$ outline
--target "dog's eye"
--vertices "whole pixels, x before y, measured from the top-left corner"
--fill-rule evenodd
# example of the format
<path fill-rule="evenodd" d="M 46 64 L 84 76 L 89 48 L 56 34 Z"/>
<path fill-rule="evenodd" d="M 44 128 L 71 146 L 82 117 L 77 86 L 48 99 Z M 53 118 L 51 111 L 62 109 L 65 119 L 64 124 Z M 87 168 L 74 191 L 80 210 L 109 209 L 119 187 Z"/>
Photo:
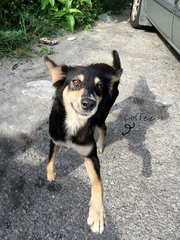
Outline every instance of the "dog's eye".
<path fill-rule="evenodd" d="M 103 84 L 102 83 L 98 83 L 97 85 L 98 89 L 102 90 L 101 89 L 103 88 Z"/>
<path fill-rule="evenodd" d="M 77 86 L 82 82 L 78 79 L 74 79 L 76 80 L 73 80 L 73 84 L 76 86 Z"/>

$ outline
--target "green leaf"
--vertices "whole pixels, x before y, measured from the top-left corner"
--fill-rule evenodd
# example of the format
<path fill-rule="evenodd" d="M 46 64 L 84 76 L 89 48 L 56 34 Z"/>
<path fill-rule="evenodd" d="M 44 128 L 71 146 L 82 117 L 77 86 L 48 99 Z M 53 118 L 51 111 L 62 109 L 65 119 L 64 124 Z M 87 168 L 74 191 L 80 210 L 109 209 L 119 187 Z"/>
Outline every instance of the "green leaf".
<path fill-rule="evenodd" d="M 55 2 L 55 0 L 49 0 L 50 3 L 52 7 L 54 6 Z"/>
<path fill-rule="evenodd" d="M 69 14 L 67 14 L 66 17 L 69 27 L 72 33 L 74 30 L 75 21 L 73 15 Z"/>
<path fill-rule="evenodd" d="M 55 17 L 60 17 L 64 16 L 67 12 L 66 10 L 61 10 L 55 13 Z"/>
<path fill-rule="evenodd" d="M 49 3 L 49 0 L 41 0 L 41 9 L 44 10 Z"/>
<path fill-rule="evenodd" d="M 55 4 L 53 8 L 53 9 L 56 13 L 59 9 L 58 10 L 58 6 L 55 2 Z"/>
<path fill-rule="evenodd" d="M 65 5 L 66 1 L 67 0 L 58 0 L 59 2 Z"/>
<path fill-rule="evenodd" d="M 68 11 L 70 9 L 72 4 L 72 0 L 66 0 L 65 5 L 65 7 Z"/>
<path fill-rule="evenodd" d="M 92 4 L 91 0 L 83 0 L 80 2 L 84 3 L 82 2 L 86 2 L 89 7 L 92 8 Z"/>
<path fill-rule="evenodd" d="M 82 15 L 82 12 L 80 10 L 71 8 L 71 9 L 68 10 L 69 13 L 81 13 Z"/>

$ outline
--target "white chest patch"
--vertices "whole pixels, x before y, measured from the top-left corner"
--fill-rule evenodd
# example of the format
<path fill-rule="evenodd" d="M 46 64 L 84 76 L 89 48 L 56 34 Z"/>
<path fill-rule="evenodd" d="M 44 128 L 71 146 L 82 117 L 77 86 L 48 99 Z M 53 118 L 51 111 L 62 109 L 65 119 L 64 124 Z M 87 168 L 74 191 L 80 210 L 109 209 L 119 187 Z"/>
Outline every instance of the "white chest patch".
<path fill-rule="evenodd" d="M 67 130 L 68 135 L 72 136 L 75 135 L 76 135 L 77 131 L 82 127 L 84 126 L 87 121 L 88 120 L 78 118 L 76 113 L 75 112 L 71 112 L 73 113 L 67 115 L 66 118 L 65 122 Z"/>
<path fill-rule="evenodd" d="M 67 140 L 66 142 L 60 141 L 56 141 L 52 139 L 52 141 L 53 141 L 55 145 L 62 146 L 69 148 L 71 148 L 76 151 L 79 155 L 84 156 L 88 156 L 92 150 L 93 146 L 92 144 L 88 145 L 84 145 L 84 146 L 72 143 L 71 141 Z"/>

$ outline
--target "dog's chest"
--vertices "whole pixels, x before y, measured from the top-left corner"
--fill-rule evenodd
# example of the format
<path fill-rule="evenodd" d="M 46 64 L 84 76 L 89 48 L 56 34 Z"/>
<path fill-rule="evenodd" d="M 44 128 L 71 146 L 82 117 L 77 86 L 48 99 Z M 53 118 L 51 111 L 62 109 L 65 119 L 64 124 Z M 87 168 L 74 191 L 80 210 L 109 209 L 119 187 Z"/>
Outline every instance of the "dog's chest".
<path fill-rule="evenodd" d="M 83 119 L 77 117 L 77 115 L 76 113 L 75 115 L 73 111 L 72 113 L 67 115 L 65 120 L 65 124 L 67 132 L 68 137 L 69 136 L 73 136 L 76 135 L 80 128 L 81 129 L 86 124 L 87 120 Z"/>
<path fill-rule="evenodd" d="M 81 145 L 73 143 L 71 140 L 60 141 L 62 140 L 56 141 L 52 139 L 55 144 L 55 145 L 62 146 L 69 148 L 71 148 L 76 151 L 76 152 L 82 156 L 88 156 L 92 150 L 93 145 L 91 144 L 85 145 Z"/>

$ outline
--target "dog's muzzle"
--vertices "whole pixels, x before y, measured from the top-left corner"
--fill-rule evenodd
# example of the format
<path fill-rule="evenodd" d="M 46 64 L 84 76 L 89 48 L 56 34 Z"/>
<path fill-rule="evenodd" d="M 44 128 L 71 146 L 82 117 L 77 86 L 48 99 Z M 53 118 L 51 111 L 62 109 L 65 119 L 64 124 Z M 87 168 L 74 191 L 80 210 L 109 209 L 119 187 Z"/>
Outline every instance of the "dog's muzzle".
<path fill-rule="evenodd" d="M 94 109 L 96 105 L 96 101 L 90 98 L 82 98 L 81 102 L 81 106 L 84 111 L 92 111 Z"/>

